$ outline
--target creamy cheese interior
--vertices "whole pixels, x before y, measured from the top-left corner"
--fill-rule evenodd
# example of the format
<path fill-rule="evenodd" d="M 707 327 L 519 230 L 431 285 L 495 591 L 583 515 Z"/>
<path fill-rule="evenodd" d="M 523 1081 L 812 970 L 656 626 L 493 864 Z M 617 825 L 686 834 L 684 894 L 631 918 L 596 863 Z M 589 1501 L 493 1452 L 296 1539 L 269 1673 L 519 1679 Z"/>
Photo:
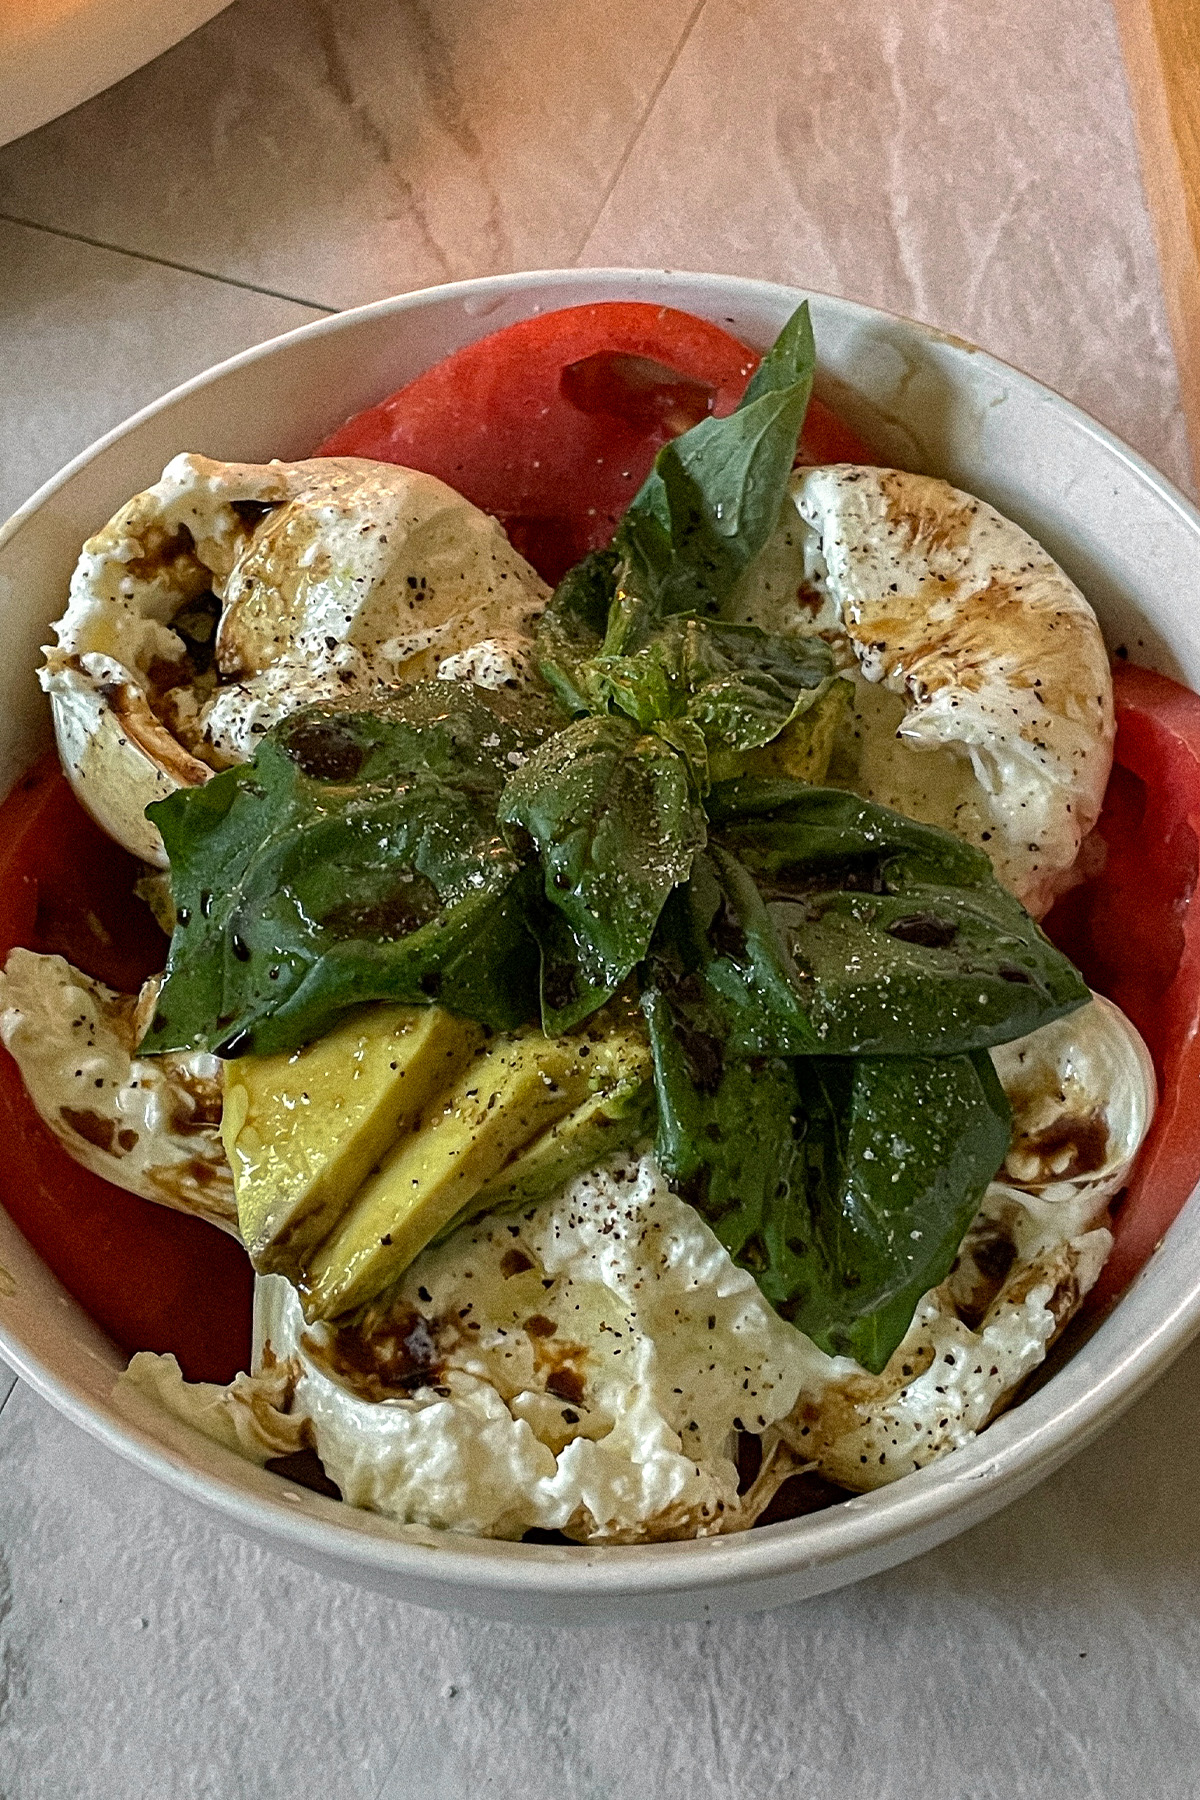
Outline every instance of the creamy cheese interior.
<path fill-rule="evenodd" d="M 800 1396 L 855 1365 L 826 1357 L 774 1312 L 748 1273 L 736 1267 L 694 1209 L 670 1193 L 650 1156 L 623 1162 L 573 1182 L 557 1200 L 516 1218 L 489 1218 L 420 1256 L 394 1297 L 395 1331 L 428 1339 L 428 1380 L 379 1399 L 378 1358 L 327 1328 L 306 1328 L 295 1292 L 281 1277 L 259 1278 L 259 1361 L 293 1362 L 298 1372 L 288 1411 L 310 1421 L 312 1442 L 346 1499 L 396 1518 L 484 1535 L 515 1537 L 536 1526 L 596 1542 L 696 1536 L 732 1527 L 741 1512 L 733 1454 L 736 1430 L 762 1431 L 786 1417 Z M 185 1411 L 184 1391 L 162 1359 L 140 1356 L 127 1377 Z M 264 1458 L 276 1453 L 277 1434 L 263 1441 Z M 387 1324 L 376 1323 L 375 1342 L 389 1342 Z"/>
<path fill-rule="evenodd" d="M 779 528 L 730 599 L 730 616 L 769 628 L 820 633 L 856 682 L 855 700 L 835 749 L 829 780 L 918 819 L 953 830 L 987 851 L 1001 880 L 1039 917 L 1069 883 L 1081 842 L 1099 815 L 1110 769 L 1114 728 L 1108 656 L 1093 611 L 1073 583 L 1029 535 L 993 508 L 941 481 L 893 470 L 840 465 L 795 471 Z"/>
<path fill-rule="evenodd" d="M 71 581 L 70 601 L 39 676 L 50 700 L 62 763 L 82 803 L 109 834 L 145 860 L 164 866 L 161 842 L 143 809 L 181 785 L 199 785 L 215 770 L 251 758 L 259 737 L 281 718 L 305 705 L 445 673 L 496 687 L 524 678 L 533 628 L 550 592 L 493 519 L 435 477 L 353 457 L 261 465 L 225 463 L 185 453 L 173 459 L 156 485 L 136 496 L 85 546 Z"/>
<path fill-rule="evenodd" d="M 219 1137 L 222 1088 L 220 1059 L 202 1052 L 138 1058 L 137 1046 L 153 1006 L 155 984 L 148 984 L 144 998 L 117 993 L 55 956 L 13 948 L 0 975 L 0 1041 L 17 1062 L 26 1090 L 41 1117 L 73 1159 L 115 1184 L 154 1202 L 202 1217 L 237 1236 L 237 1213 L 232 1177 Z"/>

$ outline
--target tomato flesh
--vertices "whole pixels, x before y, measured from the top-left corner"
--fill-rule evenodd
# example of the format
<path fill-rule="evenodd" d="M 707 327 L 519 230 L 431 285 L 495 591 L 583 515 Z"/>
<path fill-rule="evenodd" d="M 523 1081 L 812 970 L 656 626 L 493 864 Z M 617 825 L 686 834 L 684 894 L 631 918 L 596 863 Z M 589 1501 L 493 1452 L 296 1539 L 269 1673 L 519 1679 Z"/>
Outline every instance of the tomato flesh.
<path fill-rule="evenodd" d="M 11 1056 L 0 1049 L 0 1132 L 6 1149 L 0 1171 L 0 1197 L 11 1218 L 64 1286 L 124 1351 L 149 1350 L 174 1353 L 188 1379 L 226 1382 L 249 1364 L 253 1270 L 239 1243 L 197 1218 L 168 1210 L 111 1185 L 75 1162 L 38 1117 Z M 166 939 L 132 889 L 141 866 L 104 835 L 78 805 L 52 754 L 21 779 L 0 809 L 0 964 L 14 945 L 59 955 L 118 990 L 133 991 L 164 963 Z"/>
<path fill-rule="evenodd" d="M 513 543 L 551 584 L 590 550 L 604 548 L 664 443 L 710 414 L 722 416 L 733 410 L 760 358 L 722 328 L 674 309 L 636 302 L 611 302 L 571 308 L 519 322 L 455 353 L 373 407 L 354 416 L 323 442 L 313 454 L 360 456 L 433 473 L 500 520 Z M 873 461 L 870 450 L 817 401 L 812 402 L 801 448 L 803 460 Z"/>
<path fill-rule="evenodd" d="M 1100 1308 L 1115 1299 L 1150 1256 L 1200 1179 L 1200 907 L 1194 903 L 1200 857 L 1200 696 L 1156 672 L 1119 662 L 1113 672 L 1117 730 L 1113 771 L 1098 828 L 1106 853 L 1101 871 L 1058 903 L 1045 923 L 1049 935 L 1079 965 L 1091 985 L 1117 1003 L 1141 1032 L 1153 1057 L 1159 1081 L 1158 1111 L 1114 1220 L 1114 1248 L 1089 1303 Z"/>

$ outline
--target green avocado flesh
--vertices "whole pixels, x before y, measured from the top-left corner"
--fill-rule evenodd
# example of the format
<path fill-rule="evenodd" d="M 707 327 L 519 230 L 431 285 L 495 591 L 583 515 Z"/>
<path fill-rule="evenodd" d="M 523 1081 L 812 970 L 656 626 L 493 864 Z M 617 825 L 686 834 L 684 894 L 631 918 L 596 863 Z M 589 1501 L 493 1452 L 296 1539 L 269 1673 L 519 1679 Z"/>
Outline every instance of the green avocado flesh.
<path fill-rule="evenodd" d="M 398 1137 L 413 1130 L 433 1098 L 455 1079 L 483 1039 L 481 1029 L 437 1007 L 380 1006 L 357 1010 L 325 1036 L 297 1052 L 238 1058 L 226 1063 L 221 1134 L 234 1175 L 240 1232 L 257 1270 L 296 1276 L 306 1257 L 335 1226 L 351 1196 Z"/>
<path fill-rule="evenodd" d="M 222 1132 L 234 1174 L 241 1232 L 258 1270 L 285 1274 L 302 1290 L 310 1317 L 333 1317 L 363 1305 L 396 1279 L 426 1244 L 480 1213 L 538 1203 L 570 1179 L 653 1129 L 653 1078 L 648 1040 L 635 1011 L 616 1021 L 603 1016 L 572 1035 L 549 1038 L 533 1028 L 485 1039 L 482 1029 L 441 1009 L 380 1006 L 364 1008 L 303 1051 L 237 1059 L 227 1065 Z"/>

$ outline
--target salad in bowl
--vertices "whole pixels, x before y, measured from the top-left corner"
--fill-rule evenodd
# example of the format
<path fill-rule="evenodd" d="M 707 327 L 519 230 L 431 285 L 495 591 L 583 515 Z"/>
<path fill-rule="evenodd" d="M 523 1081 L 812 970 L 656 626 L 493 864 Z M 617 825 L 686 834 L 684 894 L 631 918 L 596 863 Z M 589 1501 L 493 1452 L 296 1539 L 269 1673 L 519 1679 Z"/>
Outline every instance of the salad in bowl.
<path fill-rule="evenodd" d="M 1196 1017 L 1187 827 L 1200 699 L 1105 641 L 1082 591 L 1021 524 L 946 480 L 894 466 L 811 394 L 819 347 L 803 303 L 762 356 L 717 323 L 655 302 L 612 300 L 541 312 L 466 345 L 286 461 L 225 461 L 186 445 L 84 545 L 40 669 L 57 745 L 6 801 L 0 861 L 2 1084 L 13 1150 L 4 1201 L 30 1238 L 129 1355 L 116 1408 L 155 1406 L 261 1468 L 398 1525 L 469 1537 L 600 1546 L 714 1538 L 846 1504 L 958 1454 L 1011 1405 L 1065 1331 L 1082 1331 L 1127 1285 L 1200 1175 L 1200 1139 L 1186 1105 Z M 56 1217 L 21 1160 L 54 1157 L 69 1194 Z"/>

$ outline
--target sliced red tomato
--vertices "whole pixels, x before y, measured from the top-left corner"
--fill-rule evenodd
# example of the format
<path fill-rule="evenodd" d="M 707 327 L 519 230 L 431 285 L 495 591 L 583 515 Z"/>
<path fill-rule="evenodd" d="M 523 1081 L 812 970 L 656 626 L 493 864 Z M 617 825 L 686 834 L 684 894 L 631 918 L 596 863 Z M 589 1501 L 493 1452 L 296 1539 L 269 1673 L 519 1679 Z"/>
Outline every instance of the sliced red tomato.
<path fill-rule="evenodd" d="M 188 1379 L 226 1382 L 249 1364 L 252 1285 L 250 1262 L 237 1242 L 200 1220 L 165 1209 L 113 1186 L 75 1163 L 39 1119 L 9 1053 L 0 1050 L 0 1131 L 5 1147 L 0 1194 L 11 1218 L 62 1283 L 127 1353 L 144 1349 L 175 1353 Z M 52 754 L 21 779 L 0 809 L 0 964 L 15 944 L 66 957 L 73 965 L 123 991 L 133 991 L 165 961 L 166 939 L 132 889 L 141 866 L 104 835 L 79 807 Z"/>
<path fill-rule="evenodd" d="M 815 397 L 810 400 L 798 449 L 797 462 L 808 467 L 834 463 L 878 464 L 879 458 L 873 449 L 832 410 Z"/>
<path fill-rule="evenodd" d="M 1193 904 L 1200 867 L 1200 695 L 1153 671 L 1118 662 L 1114 675 L 1117 730 L 1114 767 L 1098 829 L 1106 850 L 1104 864 L 1095 877 L 1063 898 L 1045 923 L 1050 936 L 1079 965 L 1091 985 L 1117 1003 L 1142 1033 L 1154 1060 L 1160 1087 L 1158 1112 L 1114 1221 L 1114 1248 L 1090 1301 L 1094 1307 L 1110 1303 L 1144 1264 L 1200 1180 L 1200 904 Z"/>
<path fill-rule="evenodd" d="M 318 448 L 316 455 L 352 455 L 392 462 L 434 474 L 502 521 L 513 543 L 552 583 L 590 550 L 605 547 L 663 444 L 705 417 L 732 412 L 760 358 L 720 327 L 673 309 L 637 302 L 609 302 L 565 309 L 524 320 L 457 352 L 372 408 L 351 418 Z M 806 461 L 872 461 L 871 452 L 828 409 L 813 401 L 800 451 Z"/>

